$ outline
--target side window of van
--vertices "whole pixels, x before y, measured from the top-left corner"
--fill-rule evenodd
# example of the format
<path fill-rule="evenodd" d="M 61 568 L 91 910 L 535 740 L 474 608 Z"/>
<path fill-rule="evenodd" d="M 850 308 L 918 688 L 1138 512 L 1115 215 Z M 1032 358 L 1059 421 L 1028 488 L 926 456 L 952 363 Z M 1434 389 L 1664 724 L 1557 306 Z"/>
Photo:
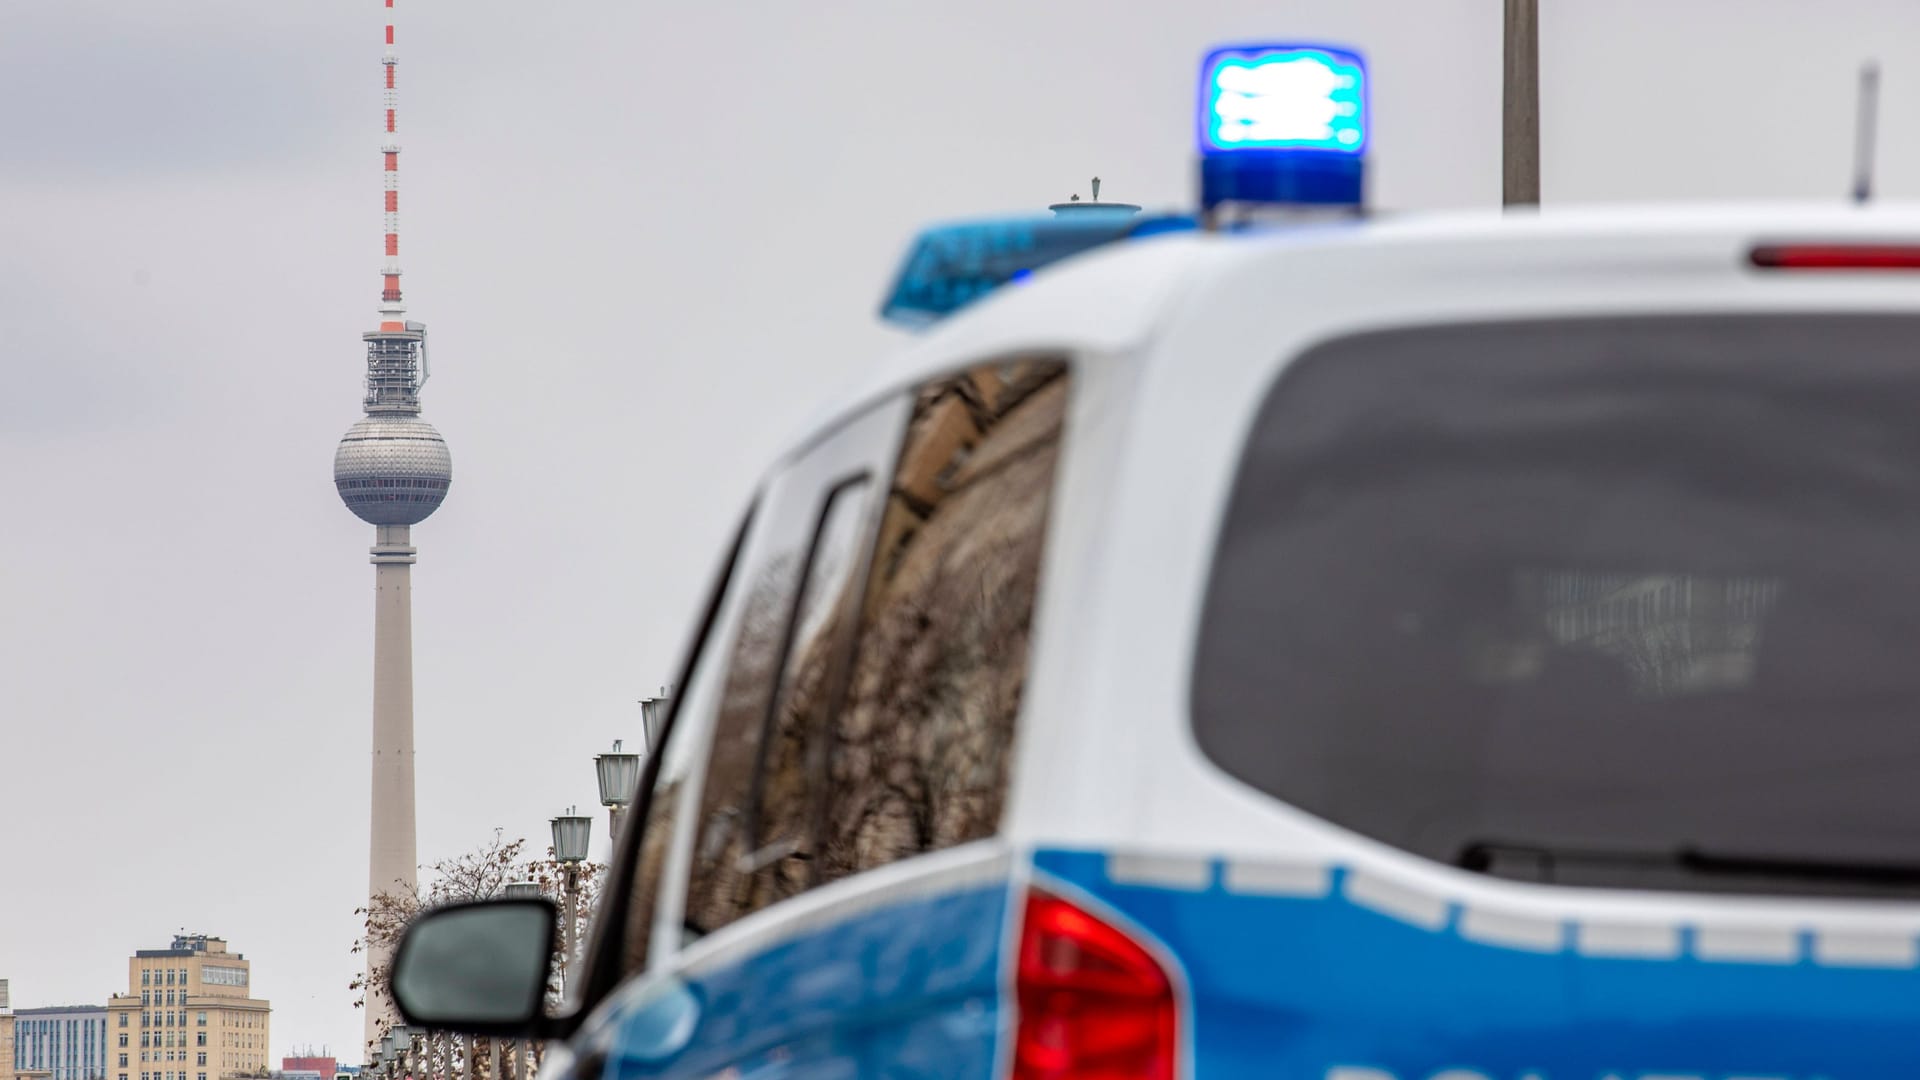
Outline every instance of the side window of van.
<path fill-rule="evenodd" d="M 1027 360 L 979 367 L 917 389 L 903 444 L 873 452 L 873 471 L 892 470 L 885 488 L 862 472 L 797 469 L 770 493 L 766 542 L 758 548 L 720 700 L 699 803 L 685 909 L 687 928 L 703 935 L 824 882 L 994 834 L 1006 793 L 1013 727 L 1025 680 L 1044 533 L 1066 407 L 1067 367 L 1056 361 Z M 884 414 L 896 427 L 908 403 L 898 399 Z"/>
<path fill-rule="evenodd" d="M 816 880 L 828 881 L 995 834 L 1006 794 L 1016 718 L 1025 684 L 1045 531 L 1060 450 L 1069 384 L 1067 367 L 1054 360 L 983 366 L 923 389 L 896 469 L 861 606 L 862 617 L 842 703 L 836 711 L 830 772 L 819 780 L 826 802 Z"/>

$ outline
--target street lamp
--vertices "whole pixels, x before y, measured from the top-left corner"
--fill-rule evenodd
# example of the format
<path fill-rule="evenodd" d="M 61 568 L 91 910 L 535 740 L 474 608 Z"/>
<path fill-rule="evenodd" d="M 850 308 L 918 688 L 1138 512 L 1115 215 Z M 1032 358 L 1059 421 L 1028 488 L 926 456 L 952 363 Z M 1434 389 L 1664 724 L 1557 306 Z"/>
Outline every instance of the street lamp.
<path fill-rule="evenodd" d="M 617 842 L 624 813 L 637 788 L 641 766 L 641 755 L 622 751 L 623 740 L 614 740 L 612 751 L 595 756 L 595 760 L 601 804 L 610 810 L 610 837 Z"/>
<path fill-rule="evenodd" d="M 663 727 L 672 702 L 672 686 L 661 687 L 659 696 L 641 699 L 643 728 L 645 744 L 644 751 L 652 754 L 659 746 Z"/>
<path fill-rule="evenodd" d="M 578 899 L 579 865 L 587 858 L 592 818 L 578 813 L 575 807 L 569 807 L 566 814 L 551 819 L 554 856 L 563 865 L 564 887 L 562 906 L 562 934 L 561 987 L 564 994 L 573 950 Z"/>
<path fill-rule="evenodd" d="M 501 1060 L 501 1044 L 495 1040 L 495 1076 L 510 1075 L 517 1078 L 526 1075 L 528 1063 L 528 1048 L 525 1043 L 516 1042 L 509 1054 L 509 1068 L 503 1070 L 499 1067 Z M 537 899 L 544 895 L 539 881 L 524 880 L 507 883 L 502 891 L 507 899 Z"/>
<path fill-rule="evenodd" d="M 576 864 L 585 860 L 587 856 L 592 818 L 577 813 L 577 807 L 569 807 L 566 813 L 550 820 L 555 858 L 564 863 Z"/>
<path fill-rule="evenodd" d="M 413 1029 L 406 1024 L 396 1024 L 388 1037 L 393 1043 L 393 1055 L 395 1068 L 398 1075 L 404 1077 L 410 1074 L 409 1056 L 412 1048 Z"/>

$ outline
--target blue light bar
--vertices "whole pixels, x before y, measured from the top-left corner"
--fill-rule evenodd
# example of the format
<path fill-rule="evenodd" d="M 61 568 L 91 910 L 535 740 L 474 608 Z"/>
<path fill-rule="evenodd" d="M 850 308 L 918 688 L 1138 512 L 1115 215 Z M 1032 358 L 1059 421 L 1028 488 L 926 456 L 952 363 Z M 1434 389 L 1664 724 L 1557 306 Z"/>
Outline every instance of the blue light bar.
<path fill-rule="evenodd" d="M 1202 167 L 1202 207 L 1209 209 L 1225 201 L 1359 206 L 1362 201 L 1364 156 L 1368 141 L 1368 88 L 1364 59 L 1351 50 L 1318 45 L 1280 44 L 1218 48 L 1203 61 L 1198 127 Z"/>
<path fill-rule="evenodd" d="M 1163 232 L 1192 230 L 1196 223 L 1191 217 L 1172 215 L 1135 215 L 1131 213 L 1083 213 L 1056 217 L 1031 215 L 951 224 L 929 228 L 916 237 L 882 308 L 882 319 L 902 325 L 919 327 L 935 322 L 1005 285 L 1025 283 L 1041 268 L 1106 244 Z"/>

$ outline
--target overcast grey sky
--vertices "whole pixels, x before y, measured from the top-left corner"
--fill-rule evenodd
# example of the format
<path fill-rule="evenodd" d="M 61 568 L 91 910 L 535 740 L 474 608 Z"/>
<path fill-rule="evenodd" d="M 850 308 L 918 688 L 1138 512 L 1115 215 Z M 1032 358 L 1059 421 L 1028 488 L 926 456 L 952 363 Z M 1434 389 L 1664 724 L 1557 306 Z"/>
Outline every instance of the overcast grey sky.
<path fill-rule="evenodd" d="M 450 441 L 456 480 L 445 506 L 414 534 L 419 850 L 426 861 L 476 845 L 496 826 L 544 846 L 551 813 L 595 801 L 590 755 L 639 729 L 636 701 L 669 675 L 700 588 L 764 458 L 824 393 L 896 343 L 872 311 L 913 227 L 930 219 L 1044 206 L 1103 176 L 1106 197 L 1174 207 L 1189 197 L 1193 71 L 1207 45 L 1240 39 L 1324 39 L 1359 46 L 1373 64 L 1375 202 L 1388 208 L 1492 207 L 1498 200 L 1500 0 L 1105 0 L 765 3 L 400 0 L 405 295 L 434 336 L 426 414 Z M 273 1055 L 312 1042 L 352 1058 L 361 1026 L 346 989 L 366 864 L 373 532 L 342 508 L 330 484 L 332 447 L 353 420 L 379 283 L 379 0 L 8 0 L 0 10 L 0 364 L 0 784 L 12 829 L 0 881 L 0 968 L 19 1006 L 98 1001 L 125 988 L 126 956 L 183 928 L 222 934 L 255 961 L 255 991 L 273 1001 Z M 1920 6 L 1906 0 L 1542 0 L 1545 201 L 1842 196 L 1847 186 L 1853 68 L 1868 54 L 1885 62 L 1881 189 L 1894 198 L 1919 192 Z"/>

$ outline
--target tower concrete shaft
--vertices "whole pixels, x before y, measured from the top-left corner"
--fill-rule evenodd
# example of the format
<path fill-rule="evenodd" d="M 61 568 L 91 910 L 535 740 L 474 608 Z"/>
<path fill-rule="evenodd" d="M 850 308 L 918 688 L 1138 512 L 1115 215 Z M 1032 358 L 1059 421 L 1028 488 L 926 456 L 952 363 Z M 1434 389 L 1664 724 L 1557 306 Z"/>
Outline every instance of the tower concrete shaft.
<path fill-rule="evenodd" d="M 375 570 L 375 611 L 369 895 L 411 893 L 417 884 L 410 571 L 416 555 L 407 525 L 381 525 L 376 528 L 376 542 L 370 551 Z M 385 980 L 371 981 L 366 996 L 365 1032 L 368 1042 L 377 1037 L 380 1022 L 399 1023 Z M 388 968 L 392 950 L 377 949 L 368 954 L 369 971 Z"/>

